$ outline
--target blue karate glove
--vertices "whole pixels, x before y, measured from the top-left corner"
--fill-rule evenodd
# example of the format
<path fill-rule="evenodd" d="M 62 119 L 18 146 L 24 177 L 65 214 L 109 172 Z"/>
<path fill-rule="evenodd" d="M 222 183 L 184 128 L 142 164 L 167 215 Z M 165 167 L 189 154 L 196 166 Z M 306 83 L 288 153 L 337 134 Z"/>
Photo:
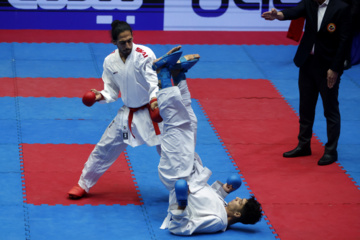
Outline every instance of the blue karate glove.
<path fill-rule="evenodd" d="M 242 182 L 241 178 L 239 174 L 234 174 L 230 176 L 229 176 L 227 180 L 227 184 L 230 185 L 232 185 L 233 190 L 235 190 L 239 188 L 242 184 Z"/>
<path fill-rule="evenodd" d="M 175 189 L 176 197 L 179 207 L 183 207 L 187 206 L 188 191 L 188 187 L 187 182 L 183 179 L 179 179 L 181 180 L 177 180 L 177 181 L 175 184 Z"/>

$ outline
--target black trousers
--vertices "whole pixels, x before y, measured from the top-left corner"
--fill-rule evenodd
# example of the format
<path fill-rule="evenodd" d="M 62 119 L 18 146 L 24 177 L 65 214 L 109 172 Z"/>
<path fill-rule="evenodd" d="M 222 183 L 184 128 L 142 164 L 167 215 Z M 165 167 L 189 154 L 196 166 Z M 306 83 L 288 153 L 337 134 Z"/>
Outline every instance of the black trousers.
<path fill-rule="evenodd" d="M 327 85 L 327 74 L 328 68 L 321 65 L 321 62 L 316 60 L 313 55 L 309 55 L 308 59 L 302 67 L 300 67 L 299 74 L 299 81 L 298 81 L 300 97 L 300 104 L 299 108 L 300 118 L 299 122 L 300 124 L 300 128 L 298 138 L 299 142 L 299 146 L 310 146 L 311 139 L 313 131 L 312 132 L 315 116 L 315 110 L 319 94 L 319 92 L 322 100 L 327 126 L 327 133 L 328 141 L 325 145 L 325 153 L 333 155 L 337 155 L 337 148 L 340 131 L 341 121 L 339 107 L 338 97 L 340 78 L 340 73 L 333 88 L 330 89 Z"/>

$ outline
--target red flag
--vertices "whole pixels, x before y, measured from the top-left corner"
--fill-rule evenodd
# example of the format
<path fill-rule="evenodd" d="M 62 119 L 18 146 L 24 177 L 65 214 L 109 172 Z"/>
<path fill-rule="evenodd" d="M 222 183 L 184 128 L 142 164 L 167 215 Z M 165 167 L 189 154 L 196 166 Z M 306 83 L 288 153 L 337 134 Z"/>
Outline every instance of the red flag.
<path fill-rule="evenodd" d="M 306 19 L 302 17 L 291 21 L 290 25 L 288 30 L 287 37 L 288 38 L 292 39 L 298 42 L 301 38 L 303 31 L 304 24 L 305 20 Z"/>

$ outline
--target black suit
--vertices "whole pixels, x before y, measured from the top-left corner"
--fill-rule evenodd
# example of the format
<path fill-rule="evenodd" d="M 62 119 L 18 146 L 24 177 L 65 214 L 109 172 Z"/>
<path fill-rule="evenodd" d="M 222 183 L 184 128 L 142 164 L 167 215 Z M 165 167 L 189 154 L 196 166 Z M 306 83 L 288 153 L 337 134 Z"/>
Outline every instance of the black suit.
<path fill-rule="evenodd" d="M 305 30 L 294 59 L 296 66 L 300 67 L 299 74 L 300 108 L 300 117 L 299 146 L 304 147 L 310 147 L 310 143 L 315 114 L 315 109 L 319 93 L 320 93 L 323 102 L 324 112 L 327 122 L 327 129 L 328 141 L 325 146 L 325 153 L 333 155 L 337 157 L 337 145 L 340 133 L 340 115 L 338 98 L 338 94 L 340 79 L 343 69 L 347 46 L 349 43 L 351 31 L 350 9 L 348 5 L 341 0 L 330 0 L 318 32 L 317 28 L 318 8 L 318 3 L 313 0 L 303 0 L 295 7 L 283 10 L 284 20 L 296 19 L 302 17 L 306 17 Z M 327 71 L 330 69 L 338 73 L 338 78 L 334 87 L 330 89 L 327 85 Z M 315 50 L 312 56 L 311 52 L 315 43 Z"/>

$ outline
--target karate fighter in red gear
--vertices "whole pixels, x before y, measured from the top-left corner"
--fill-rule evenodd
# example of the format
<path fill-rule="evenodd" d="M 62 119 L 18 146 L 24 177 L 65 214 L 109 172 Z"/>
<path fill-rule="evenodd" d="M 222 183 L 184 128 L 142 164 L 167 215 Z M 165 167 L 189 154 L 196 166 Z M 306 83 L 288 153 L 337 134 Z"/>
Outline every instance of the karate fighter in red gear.
<path fill-rule="evenodd" d="M 103 66 L 103 72 L 102 79 L 104 82 L 104 91 L 91 90 L 96 94 L 96 100 L 102 103 L 109 103 L 117 100 L 120 92 L 124 105 L 118 111 L 116 116 L 106 129 L 100 140 L 91 153 L 83 169 L 77 185 L 68 192 L 69 198 L 74 199 L 78 199 L 84 196 L 103 174 L 115 161 L 128 145 L 135 147 L 144 144 L 151 146 L 157 146 L 158 151 L 160 151 L 160 126 L 152 121 L 149 113 L 157 103 L 156 100 L 156 92 L 158 92 L 158 80 L 156 72 L 152 69 L 152 65 L 156 57 L 152 50 L 145 46 L 133 43 L 133 38 L 131 26 L 125 22 L 115 20 L 112 24 L 111 34 L 113 43 L 117 46 L 116 50 L 105 58 Z"/>

